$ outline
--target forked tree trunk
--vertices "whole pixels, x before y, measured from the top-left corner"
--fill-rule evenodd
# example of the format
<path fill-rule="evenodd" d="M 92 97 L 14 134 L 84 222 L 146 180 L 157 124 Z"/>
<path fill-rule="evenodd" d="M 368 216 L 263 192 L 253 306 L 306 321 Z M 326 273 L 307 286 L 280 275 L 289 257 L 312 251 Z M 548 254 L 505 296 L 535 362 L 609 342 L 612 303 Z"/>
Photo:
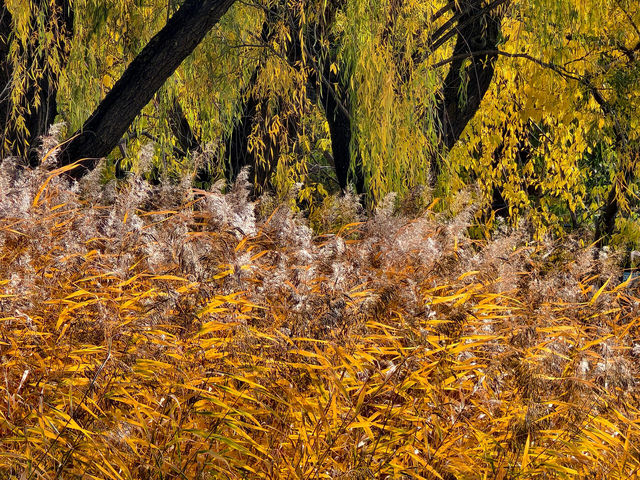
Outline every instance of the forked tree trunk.
<path fill-rule="evenodd" d="M 260 61 L 256 67 L 248 83 L 241 93 L 242 104 L 239 115 L 234 124 L 231 132 L 226 138 L 225 147 L 225 154 L 228 162 L 226 176 L 229 182 L 234 182 L 242 169 L 246 167 L 251 167 L 256 191 L 268 188 L 271 176 L 276 167 L 282 146 L 267 133 L 262 138 L 264 158 L 259 162 L 257 152 L 249 151 L 249 138 L 254 128 L 258 123 L 268 121 L 269 107 L 274 101 L 253 90 L 265 65 L 265 61 Z M 275 4 L 266 13 L 260 37 L 262 43 L 266 46 L 272 41 L 276 33 L 276 23 L 283 15 L 282 9 Z M 288 63 L 294 68 L 301 59 L 301 53 L 296 41 L 292 40 L 287 46 L 286 50 Z M 287 129 L 290 140 L 296 138 L 298 125 L 292 124 L 291 119 L 287 119 Z M 284 15 L 295 15 L 291 12 L 284 10 Z"/>
<path fill-rule="evenodd" d="M 186 0 L 165 25 L 149 42 L 127 68 L 121 77 L 79 131 L 74 134 L 59 156 L 59 167 L 78 161 L 80 165 L 67 173 L 73 178 L 80 178 L 95 167 L 99 159 L 109 154 L 116 146 L 137 115 L 188 55 L 192 53 L 205 36 L 236 0 Z"/>
<path fill-rule="evenodd" d="M 482 0 L 469 0 L 461 2 L 456 14 L 460 17 L 457 23 L 457 39 L 452 55 L 453 60 L 443 85 L 442 96 L 438 104 L 438 116 L 441 127 L 441 144 L 448 150 L 455 145 L 467 125 L 477 112 L 481 102 L 493 79 L 495 62 L 497 55 L 478 53 L 495 50 L 499 39 L 502 15 L 493 8 L 487 7 Z M 434 181 L 439 173 L 439 166 L 435 161 L 432 166 L 432 177 Z M 499 6 L 504 1 L 496 1 L 492 3 Z"/>
<path fill-rule="evenodd" d="M 243 167 L 248 166 L 255 166 L 256 161 L 254 157 L 249 151 L 249 137 L 254 124 L 261 99 L 254 92 L 249 93 L 253 88 L 262 69 L 261 63 L 253 73 L 247 86 L 241 94 L 242 100 L 241 110 L 239 117 L 234 124 L 231 133 L 226 139 L 226 147 L 225 152 L 229 162 L 226 175 L 229 182 L 234 182 Z M 266 102 L 263 101 L 264 106 L 266 109 Z"/>

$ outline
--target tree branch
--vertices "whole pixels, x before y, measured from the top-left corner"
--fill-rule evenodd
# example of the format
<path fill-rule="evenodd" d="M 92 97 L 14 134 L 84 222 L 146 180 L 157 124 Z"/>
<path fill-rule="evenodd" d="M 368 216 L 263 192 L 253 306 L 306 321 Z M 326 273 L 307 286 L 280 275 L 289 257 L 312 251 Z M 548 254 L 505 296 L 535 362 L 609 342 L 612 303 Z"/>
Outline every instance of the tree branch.
<path fill-rule="evenodd" d="M 456 55 L 431 65 L 431 68 L 438 68 L 458 60 L 468 58 L 479 56 L 483 56 L 496 55 L 511 58 L 520 58 L 529 60 L 541 66 L 552 70 L 566 78 L 578 81 L 582 81 L 582 78 L 570 72 L 563 67 L 537 58 L 525 53 L 512 53 L 503 51 L 496 49 L 484 50 L 464 53 Z"/>
<path fill-rule="evenodd" d="M 445 33 L 439 33 L 445 26 L 449 26 L 465 12 L 463 11 L 456 14 L 434 33 L 441 35 L 430 42 L 427 54 L 418 59 L 414 57 L 414 63 L 420 63 L 428 59 L 431 54 L 459 32 L 461 29 L 475 21 L 481 16 L 489 12 L 498 8 L 502 5 L 509 2 L 511 0 L 496 0 L 481 9 L 474 15 L 465 20 L 464 23 L 456 25 Z"/>

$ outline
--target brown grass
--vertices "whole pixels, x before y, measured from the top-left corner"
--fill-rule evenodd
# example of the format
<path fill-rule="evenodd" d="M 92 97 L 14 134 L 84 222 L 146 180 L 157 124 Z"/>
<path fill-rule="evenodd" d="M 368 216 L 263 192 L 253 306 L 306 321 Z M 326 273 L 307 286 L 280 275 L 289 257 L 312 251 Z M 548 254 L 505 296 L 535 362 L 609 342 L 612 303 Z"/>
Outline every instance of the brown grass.
<path fill-rule="evenodd" d="M 396 478 L 416 479 L 635 478 L 640 467 L 638 393 L 638 301 L 633 290 L 617 283 L 613 260 L 593 264 L 592 253 L 573 240 L 531 244 L 522 229 L 481 245 L 464 236 L 471 213 L 450 221 L 429 212 L 412 220 L 385 210 L 363 223 L 347 224 L 338 232 L 317 237 L 283 205 L 264 218 L 257 218 L 241 181 L 230 193 L 190 191 L 186 186 L 155 189 L 133 178 L 126 186 L 98 187 L 94 179 L 70 189 L 64 180 L 41 171 L 22 173 L 6 160 L 0 177 L 0 471 L 2 478 L 29 479 Z"/>

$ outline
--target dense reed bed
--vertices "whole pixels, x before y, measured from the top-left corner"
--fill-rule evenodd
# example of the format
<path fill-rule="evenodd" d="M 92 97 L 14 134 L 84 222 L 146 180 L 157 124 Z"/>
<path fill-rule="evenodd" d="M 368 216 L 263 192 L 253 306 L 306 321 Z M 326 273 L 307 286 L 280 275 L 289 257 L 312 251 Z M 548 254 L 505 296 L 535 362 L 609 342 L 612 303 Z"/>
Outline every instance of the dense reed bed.
<path fill-rule="evenodd" d="M 312 232 L 305 220 L 271 199 L 250 203 L 242 178 L 228 193 L 195 191 L 184 185 L 153 187 L 134 177 L 125 183 L 101 185 L 97 177 L 70 186 L 59 172 L 24 172 L 9 158 L 0 169 L 0 477 L 20 479 L 81 479 L 346 478 L 419 479 L 636 478 L 640 467 L 638 394 L 639 312 L 636 287 L 619 283 L 616 258 L 603 252 L 598 258 L 576 238 L 533 243 L 525 226 L 485 242 L 471 241 L 465 234 L 474 216 L 472 205 L 451 219 L 427 209 L 410 217 L 394 212 L 392 199 L 368 219 L 359 216 L 354 198 L 334 199 L 325 224 L 342 224 L 321 234 Z"/>

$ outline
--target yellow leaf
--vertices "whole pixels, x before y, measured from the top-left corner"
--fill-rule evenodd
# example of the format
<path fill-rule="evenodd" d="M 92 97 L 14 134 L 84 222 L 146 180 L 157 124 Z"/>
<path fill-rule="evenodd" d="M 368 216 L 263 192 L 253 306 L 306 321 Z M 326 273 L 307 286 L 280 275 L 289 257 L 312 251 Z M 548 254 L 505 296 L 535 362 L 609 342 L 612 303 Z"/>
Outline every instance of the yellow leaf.
<path fill-rule="evenodd" d="M 591 305 L 595 304 L 596 301 L 600 295 L 601 295 L 605 288 L 608 284 L 610 282 L 611 278 L 610 277 L 594 295 L 590 301 L 589 304 Z"/>
<path fill-rule="evenodd" d="M 528 466 L 529 460 L 530 438 L 530 435 L 528 434 L 524 449 L 521 467 L 522 471 L 525 471 L 526 467 Z"/>

